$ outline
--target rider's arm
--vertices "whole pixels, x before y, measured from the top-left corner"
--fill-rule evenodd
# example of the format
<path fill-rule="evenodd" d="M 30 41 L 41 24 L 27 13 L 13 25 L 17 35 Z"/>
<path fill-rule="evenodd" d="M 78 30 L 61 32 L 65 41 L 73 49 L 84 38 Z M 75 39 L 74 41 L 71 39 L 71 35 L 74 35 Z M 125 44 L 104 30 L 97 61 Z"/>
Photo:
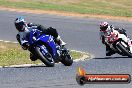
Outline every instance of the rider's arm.
<path fill-rule="evenodd" d="M 29 45 L 28 42 L 25 37 L 27 35 L 22 32 L 19 33 L 20 37 L 20 43 L 23 49 L 26 50 L 27 49 Z"/>
<path fill-rule="evenodd" d="M 42 25 L 33 23 L 28 23 L 28 27 L 32 27 L 37 29 L 43 32 L 45 32 L 45 31 L 47 28 Z"/>
<path fill-rule="evenodd" d="M 105 43 L 105 39 L 104 34 L 101 30 L 100 32 L 99 35 L 100 33 L 100 38 L 103 44 Z"/>

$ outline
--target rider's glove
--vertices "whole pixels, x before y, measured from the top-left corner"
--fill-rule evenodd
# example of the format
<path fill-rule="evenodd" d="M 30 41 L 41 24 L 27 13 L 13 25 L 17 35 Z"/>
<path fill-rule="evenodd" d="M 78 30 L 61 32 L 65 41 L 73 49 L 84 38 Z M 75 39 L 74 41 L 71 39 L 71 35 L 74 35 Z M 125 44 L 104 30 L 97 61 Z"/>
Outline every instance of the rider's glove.
<path fill-rule="evenodd" d="M 33 23 L 28 23 L 27 25 L 28 27 L 32 27 L 33 25 Z"/>
<path fill-rule="evenodd" d="M 29 43 L 25 42 L 27 43 L 23 43 L 22 46 L 23 49 L 26 50 L 29 48 Z"/>
<path fill-rule="evenodd" d="M 121 29 L 125 32 L 127 31 L 123 28 Z"/>

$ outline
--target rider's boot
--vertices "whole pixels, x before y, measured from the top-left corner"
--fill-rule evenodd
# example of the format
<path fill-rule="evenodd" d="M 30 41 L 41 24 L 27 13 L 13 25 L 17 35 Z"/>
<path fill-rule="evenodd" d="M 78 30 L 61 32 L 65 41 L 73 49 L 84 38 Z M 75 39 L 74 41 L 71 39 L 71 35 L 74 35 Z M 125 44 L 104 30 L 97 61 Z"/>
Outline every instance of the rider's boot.
<path fill-rule="evenodd" d="M 114 54 L 116 53 L 111 49 L 108 47 L 106 47 L 106 56 L 110 56 Z"/>
<path fill-rule="evenodd" d="M 106 56 L 110 56 L 114 54 L 116 54 L 112 51 L 106 51 Z"/>
<path fill-rule="evenodd" d="M 31 53 L 30 52 L 30 57 L 31 61 L 36 61 L 37 60 L 36 56 Z"/>
<path fill-rule="evenodd" d="M 65 46 L 66 44 L 60 37 L 59 35 L 56 39 L 57 40 L 57 44 L 60 46 Z"/>

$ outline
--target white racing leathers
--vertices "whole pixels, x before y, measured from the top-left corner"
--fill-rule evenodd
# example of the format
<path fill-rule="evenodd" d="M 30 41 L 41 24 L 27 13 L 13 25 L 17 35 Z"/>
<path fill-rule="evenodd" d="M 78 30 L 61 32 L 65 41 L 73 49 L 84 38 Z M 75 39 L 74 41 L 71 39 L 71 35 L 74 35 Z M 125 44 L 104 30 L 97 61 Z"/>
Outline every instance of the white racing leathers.
<path fill-rule="evenodd" d="M 27 40 L 29 37 L 30 32 L 33 28 L 34 29 L 36 28 L 29 27 L 25 27 L 25 30 L 22 32 L 18 32 L 18 33 L 20 37 L 20 44 L 23 45 L 24 43 L 28 43 L 28 40 Z"/>
<path fill-rule="evenodd" d="M 111 35 L 111 34 L 115 34 L 113 35 L 118 36 L 119 39 L 121 39 L 127 43 L 130 49 L 131 54 L 132 52 L 132 42 L 130 38 L 127 38 L 129 37 L 125 35 L 120 33 L 116 30 L 114 30 L 114 27 L 110 26 L 109 25 L 106 31 L 100 31 L 100 37 L 102 40 L 104 36 L 104 42 L 106 42 L 108 44 L 109 41 L 107 37 Z M 125 42 L 120 42 L 126 47 L 128 46 L 125 44 L 123 43 Z M 111 47 L 111 46 L 110 45 L 110 47 Z"/>

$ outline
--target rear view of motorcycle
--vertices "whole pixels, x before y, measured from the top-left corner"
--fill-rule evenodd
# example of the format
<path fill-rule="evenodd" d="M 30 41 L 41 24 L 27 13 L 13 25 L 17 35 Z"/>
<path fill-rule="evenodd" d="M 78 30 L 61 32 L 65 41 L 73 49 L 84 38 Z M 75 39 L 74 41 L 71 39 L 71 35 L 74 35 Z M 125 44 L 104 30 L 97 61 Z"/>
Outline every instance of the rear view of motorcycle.
<path fill-rule="evenodd" d="M 117 31 L 115 29 L 114 31 L 109 34 L 111 35 L 107 35 L 105 39 L 105 41 L 115 53 L 117 53 L 123 56 L 125 56 L 132 57 L 132 43 L 131 39 L 126 36 L 127 35 L 121 34 Z"/>
<path fill-rule="evenodd" d="M 42 61 L 45 65 L 49 67 L 53 67 L 54 66 L 56 62 L 60 62 L 66 66 L 71 66 L 73 62 L 73 60 L 69 52 L 69 50 L 68 50 L 63 46 L 56 45 L 54 41 L 52 36 L 50 35 L 41 34 L 39 30 L 35 30 L 35 29 L 31 31 L 30 34 L 29 40 L 30 46 L 34 49 L 31 49 L 35 51 L 35 53 L 36 57 Z"/>

